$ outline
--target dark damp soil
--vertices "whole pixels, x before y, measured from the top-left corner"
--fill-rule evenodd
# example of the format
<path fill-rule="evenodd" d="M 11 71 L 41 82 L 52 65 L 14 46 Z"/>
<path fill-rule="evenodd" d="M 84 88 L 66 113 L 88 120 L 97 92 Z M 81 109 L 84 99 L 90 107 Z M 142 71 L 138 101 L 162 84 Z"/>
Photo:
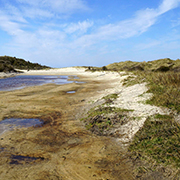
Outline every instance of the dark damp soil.
<path fill-rule="evenodd" d="M 10 164 L 14 164 L 17 165 L 26 163 L 30 163 L 34 162 L 38 160 L 44 160 L 44 158 L 42 157 L 32 157 L 28 156 L 16 155 L 11 155 L 11 159 Z"/>

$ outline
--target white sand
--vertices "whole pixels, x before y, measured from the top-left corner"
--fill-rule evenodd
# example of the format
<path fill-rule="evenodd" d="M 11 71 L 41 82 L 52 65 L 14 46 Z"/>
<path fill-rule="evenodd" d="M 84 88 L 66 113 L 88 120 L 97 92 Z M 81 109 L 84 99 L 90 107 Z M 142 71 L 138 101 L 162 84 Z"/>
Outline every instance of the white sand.
<path fill-rule="evenodd" d="M 5 78 L 12 77 L 17 75 L 17 73 L 8 73 L 0 72 L 0 79 Z"/>

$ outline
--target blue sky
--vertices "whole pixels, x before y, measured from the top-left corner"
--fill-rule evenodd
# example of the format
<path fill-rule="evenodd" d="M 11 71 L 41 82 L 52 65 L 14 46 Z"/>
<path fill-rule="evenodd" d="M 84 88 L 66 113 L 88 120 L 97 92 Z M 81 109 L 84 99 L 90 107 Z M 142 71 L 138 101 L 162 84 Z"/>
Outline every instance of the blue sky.
<path fill-rule="evenodd" d="M 47 65 L 54 67 L 63 67 L 80 65 L 81 66 L 86 65 L 101 66 L 116 62 L 129 60 L 136 61 L 148 61 L 163 58 L 167 58 L 176 59 L 180 58 L 180 0 L 151 0 L 149 1 L 141 0 L 67 0 L 0 0 L 0 56 L 5 55 L 22 58 L 29 61 Z"/>

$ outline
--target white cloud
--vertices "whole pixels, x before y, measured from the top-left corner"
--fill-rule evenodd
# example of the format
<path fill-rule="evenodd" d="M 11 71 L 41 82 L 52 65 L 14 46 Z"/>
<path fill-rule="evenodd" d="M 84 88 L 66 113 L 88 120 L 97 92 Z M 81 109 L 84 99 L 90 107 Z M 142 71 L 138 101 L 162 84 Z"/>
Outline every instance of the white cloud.
<path fill-rule="evenodd" d="M 47 10 L 36 7 L 29 7 L 29 8 L 22 6 L 24 7 L 21 7 L 23 17 L 24 16 L 26 17 L 24 18 L 29 18 L 33 19 L 37 18 L 38 19 L 46 18 L 50 18 L 54 17 L 54 14 L 49 11 L 47 11 Z"/>
<path fill-rule="evenodd" d="M 21 7 L 21 8 L 24 12 L 26 16 L 31 17 L 34 12 L 34 17 L 38 17 L 40 15 L 43 17 L 47 17 L 47 14 L 52 14 L 56 15 L 65 14 L 71 14 L 77 11 L 82 10 L 87 10 L 89 9 L 84 2 L 85 1 L 79 0 L 15 0 L 20 3 Z M 29 15 L 28 13 L 29 10 Z"/>
<path fill-rule="evenodd" d="M 180 0 L 164 0 L 159 6 L 157 9 L 152 9 L 146 8 L 148 9 L 138 11 L 133 18 L 118 22 L 119 23 L 109 24 L 99 27 L 96 31 L 96 32 L 82 36 L 74 42 L 73 43 L 72 47 L 87 47 L 97 43 L 104 40 L 115 41 L 120 39 L 124 39 L 139 35 L 147 31 L 151 26 L 155 24 L 160 15 L 161 15 L 172 9 L 176 8 L 179 4 Z"/>
<path fill-rule="evenodd" d="M 68 25 L 68 26 L 65 30 L 66 33 L 71 33 L 69 34 L 76 32 L 77 31 L 81 31 L 79 32 L 83 33 L 87 32 L 88 29 L 93 26 L 94 23 L 91 21 L 87 20 L 85 21 L 76 23 L 72 23 Z"/>
<path fill-rule="evenodd" d="M 12 36 L 12 40 L 8 45 L 13 48 L 19 47 L 19 53 L 30 54 L 31 57 L 38 55 L 45 58 L 49 55 L 53 54 L 53 57 L 72 58 L 76 55 L 86 54 L 86 51 L 90 51 L 96 49 L 100 49 L 101 53 L 105 53 L 109 46 L 108 42 L 115 41 L 132 37 L 137 36 L 147 31 L 150 27 L 154 25 L 159 17 L 160 16 L 170 10 L 175 8 L 180 4 L 180 0 L 165 0 L 155 9 L 146 9 L 136 12 L 133 18 L 111 24 L 106 24 L 101 26 L 90 20 L 79 21 L 76 23 L 71 23 L 67 20 L 67 24 L 53 24 L 52 20 L 47 27 L 47 20 L 44 24 L 41 20 L 41 26 L 34 26 L 29 19 L 41 18 L 44 20 L 47 18 L 54 18 L 62 14 L 69 14 L 81 10 L 89 10 L 83 0 L 15 0 L 21 5 L 17 8 L 9 3 L 4 11 L 0 9 L 0 28 L 2 29 Z M 151 42 L 144 48 L 148 48 L 161 44 L 157 41 Z M 33 31 L 25 29 L 25 27 L 33 29 Z M 13 52 L 17 52 L 16 48 Z M 32 48 L 35 51 L 31 51 Z"/>
<path fill-rule="evenodd" d="M 56 18 L 63 18 L 69 16 L 74 13 L 76 12 L 83 11 L 88 11 L 89 9 L 83 0 L 15 0 L 13 1 L 7 0 L 2 2 L 2 6 L 0 8 L 1 11 L 5 11 L 3 12 L 11 17 L 11 20 L 13 20 L 21 22 L 26 22 L 25 18 L 37 19 Z"/>
<path fill-rule="evenodd" d="M 9 16 L 4 15 L 4 14 L 1 10 L 0 12 L 0 28 L 2 29 L 10 35 L 15 36 L 22 33 L 22 31 L 19 23 L 15 22 L 13 22 Z"/>
<path fill-rule="evenodd" d="M 6 4 L 5 8 L 4 8 L 1 10 L 1 7 L 0 10 L 2 11 L 7 12 L 8 12 L 8 15 L 11 20 L 19 22 L 26 23 L 27 22 L 24 17 L 23 17 L 21 12 L 20 12 L 18 8 L 10 4 Z"/>
<path fill-rule="evenodd" d="M 176 20 L 172 20 L 172 27 L 175 27 L 180 26 L 180 19 L 179 16 Z"/>
<path fill-rule="evenodd" d="M 170 10 L 175 8 L 179 5 L 180 1 L 180 0 L 163 0 L 162 4 L 160 5 L 158 9 L 160 14 L 164 13 Z"/>
<path fill-rule="evenodd" d="M 49 6 L 53 8 L 52 9 L 57 11 L 58 12 L 62 13 L 71 12 L 79 10 L 88 10 L 88 8 L 85 4 L 84 1 L 80 0 L 50 0 L 52 1 L 46 0 L 46 2 L 50 2 L 49 4 L 47 3 L 49 5 L 51 5 Z"/>
<path fill-rule="evenodd" d="M 175 8 L 179 5 L 180 1 L 180 0 L 164 0 L 157 9 L 152 9 L 146 8 L 148 9 L 138 11 L 135 16 L 134 18 L 123 21 L 120 22 L 116 24 L 112 24 L 106 25 L 100 28 L 99 31 L 99 35 L 103 37 L 101 38 L 114 38 L 112 39 L 121 38 L 128 38 L 142 33 L 147 31 L 149 27 L 150 27 L 155 24 L 155 23 L 159 16 L 168 11 Z"/>

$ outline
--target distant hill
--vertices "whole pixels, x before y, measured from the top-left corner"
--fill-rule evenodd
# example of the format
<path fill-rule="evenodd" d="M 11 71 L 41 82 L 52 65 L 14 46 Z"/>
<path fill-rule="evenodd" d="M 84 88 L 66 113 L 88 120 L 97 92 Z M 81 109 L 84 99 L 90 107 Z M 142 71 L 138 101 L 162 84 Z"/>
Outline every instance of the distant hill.
<path fill-rule="evenodd" d="M 105 67 L 109 70 L 113 70 L 124 71 L 124 70 L 129 71 L 146 71 L 161 72 L 165 72 L 169 71 L 180 72 L 180 59 L 174 60 L 168 59 L 170 58 L 164 58 L 166 59 L 162 59 L 151 61 L 145 62 L 138 62 L 128 61 L 116 63 L 110 64 Z"/>
<path fill-rule="evenodd" d="M 152 61 L 144 62 L 126 61 L 113 63 L 106 66 L 101 67 L 85 66 L 84 67 L 91 71 L 128 71 L 143 71 L 160 72 L 168 72 L 166 71 L 180 72 L 180 59 L 174 60 L 172 60 L 168 58 L 163 58 L 165 59 L 161 59 Z"/>
<path fill-rule="evenodd" d="M 0 72 L 15 72 L 17 71 L 14 69 L 18 69 L 23 70 L 21 69 L 30 70 L 37 70 L 49 68 L 51 67 L 45 66 L 43 66 L 37 63 L 32 63 L 28 61 L 26 61 L 23 59 L 18 58 L 14 57 L 6 56 L 0 56 Z"/>

